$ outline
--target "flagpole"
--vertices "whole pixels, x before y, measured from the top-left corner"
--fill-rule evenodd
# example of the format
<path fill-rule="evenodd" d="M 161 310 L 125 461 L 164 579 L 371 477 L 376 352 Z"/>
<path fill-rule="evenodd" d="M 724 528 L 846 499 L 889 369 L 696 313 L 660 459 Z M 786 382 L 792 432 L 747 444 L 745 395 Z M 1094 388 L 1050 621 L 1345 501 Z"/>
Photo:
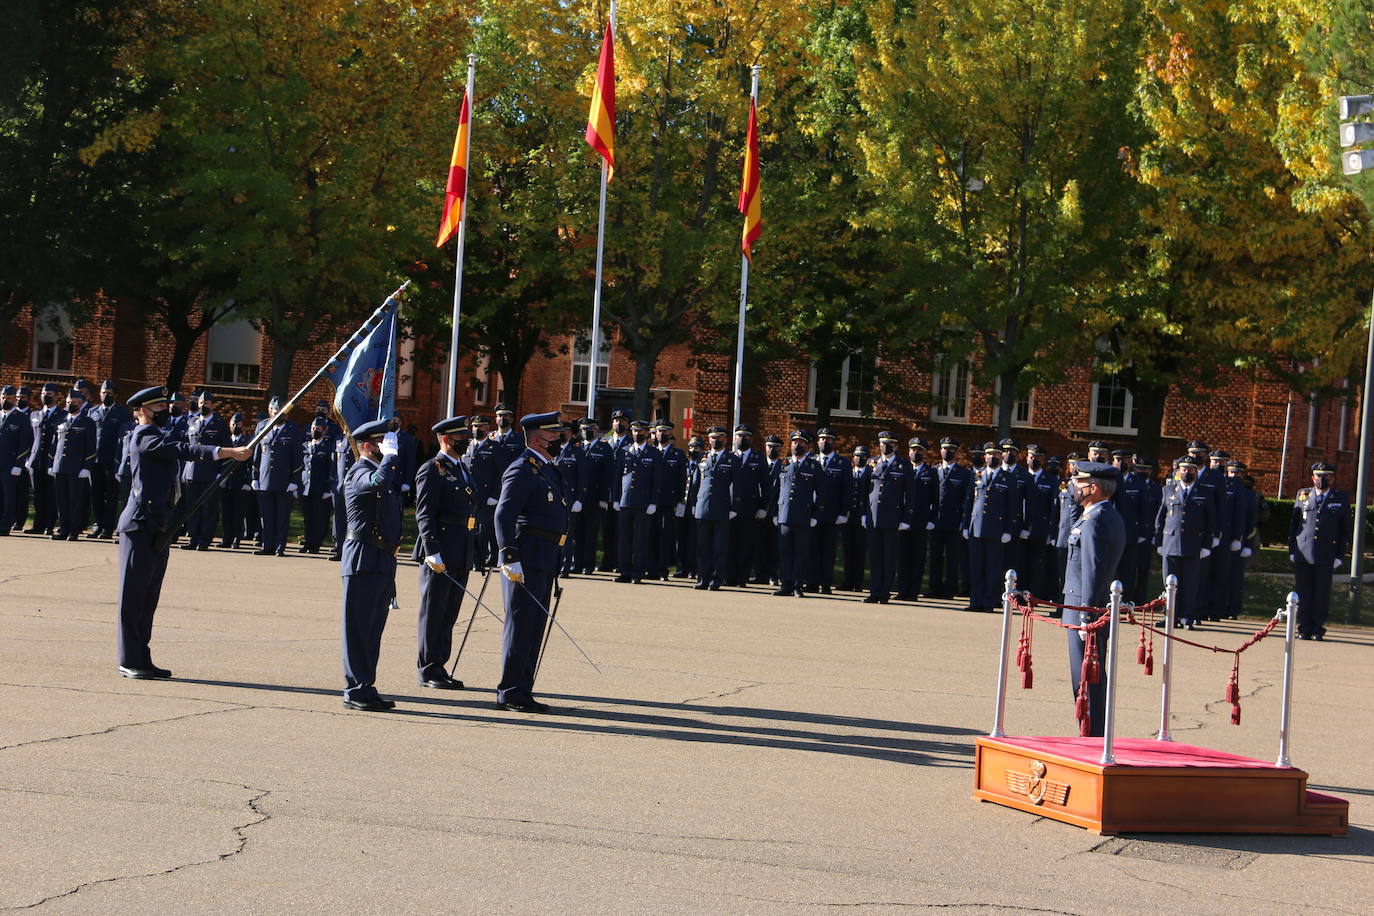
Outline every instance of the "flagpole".
<path fill-rule="evenodd" d="M 749 259 L 747 255 L 741 254 L 741 273 L 735 374 L 734 385 L 735 390 L 734 407 L 734 426 L 738 427 L 742 422 L 743 376 L 745 341 L 746 314 L 748 295 Z M 751 104 L 756 107 L 757 103 L 760 65 L 752 66 Z"/>
<path fill-rule="evenodd" d="M 593 311 L 590 345 L 590 365 L 587 404 L 587 416 L 595 422 L 596 418 L 597 370 L 599 358 L 601 323 L 601 307 L 605 225 L 608 177 L 608 164 L 603 156 L 601 160 L 599 206 Z M 617 9 L 616 0 L 612 0 L 610 8 L 610 20 L 612 37 L 615 33 Z"/>
<path fill-rule="evenodd" d="M 393 365 L 400 325 L 399 314 L 400 304 L 398 300 L 394 318 L 392 322 L 392 331 L 388 340 L 387 353 L 383 368 L 383 374 L 378 397 L 377 421 L 383 419 L 388 373 Z M 391 380 L 394 389 L 397 383 L 394 372 Z M 395 396 L 392 400 L 393 415 L 395 411 Z"/>
<path fill-rule="evenodd" d="M 469 205 L 468 192 L 473 112 L 473 97 L 476 54 L 469 54 L 465 100 L 468 108 L 468 137 L 464 163 L 464 184 L 457 245 L 453 305 L 447 409 L 447 416 L 454 416 L 456 412 L 456 393 L 459 371 L 459 346 L 462 282 L 465 250 L 465 234 Z"/>

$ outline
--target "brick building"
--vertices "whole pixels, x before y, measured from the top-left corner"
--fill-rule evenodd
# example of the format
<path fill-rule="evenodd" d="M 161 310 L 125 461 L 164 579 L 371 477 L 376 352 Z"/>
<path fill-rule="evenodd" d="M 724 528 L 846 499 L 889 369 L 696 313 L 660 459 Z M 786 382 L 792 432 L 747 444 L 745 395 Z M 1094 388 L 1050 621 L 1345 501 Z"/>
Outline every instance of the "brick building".
<path fill-rule="evenodd" d="M 1360 393 L 1352 384 L 1352 398 L 1318 403 L 1256 373 L 1229 373 L 1219 389 L 1196 401 L 1172 391 L 1165 414 L 1161 463 L 1181 454 L 1188 439 L 1199 437 L 1247 461 L 1266 496 L 1278 493 L 1285 417 L 1292 404 L 1282 495 L 1289 496 L 1307 481 L 1311 462 L 1329 460 L 1338 466 L 1337 485 L 1354 493 Z M 60 309 L 48 309 L 40 321 L 27 309 L 15 320 L 0 367 L 0 381 L 35 385 L 49 380 L 68 386 L 76 377 L 117 379 L 122 396 L 165 379 L 172 355 L 171 339 L 150 332 L 135 309 L 101 301 L 91 322 L 72 330 Z M 939 365 L 935 371 L 910 366 L 884 367 L 917 397 L 890 398 L 876 389 L 874 355 L 854 354 L 844 365 L 831 423 L 840 433 L 846 451 L 859 441 L 872 444 L 881 429 L 933 439 L 949 434 L 968 445 L 992 438 L 994 405 L 986 393 L 974 387 L 967 363 Z M 1015 438 L 1063 455 L 1095 438 L 1130 447 L 1136 436 L 1131 393 L 1111 381 L 1094 381 L 1087 366 L 1068 372 L 1060 383 L 1038 388 L 1016 405 Z M 273 359 L 271 343 L 245 320 L 217 326 L 194 347 L 182 386 L 188 390 L 204 385 L 217 391 L 223 409 L 241 409 L 251 416 L 263 410 Z M 734 369 L 730 357 L 695 354 L 683 343 L 665 350 L 655 372 L 654 411 L 683 429 L 730 423 Z M 792 428 L 815 428 L 815 376 L 810 366 L 794 361 L 776 360 L 747 367 L 743 418 L 761 431 L 786 435 Z M 588 335 L 553 335 L 554 358 L 535 357 L 524 373 L 517 412 L 560 408 L 568 418 L 585 413 L 591 363 Z M 397 408 L 407 422 L 425 430 L 446 408 L 445 366 L 416 365 L 412 341 L 401 342 Z M 598 411 L 603 423 L 613 408 L 632 405 L 634 366 L 628 352 L 607 341 L 597 362 Z M 464 361 L 456 404 L 458 413 L 489 412 L 503 395 L 500 377 L 489 377 L 481 362 Z M 303 385 L 355 326 L 337 327 L 337 339 L 297 354 L 291 375 L 292 391 Z M 308 416 L 317 400 L 330 397 L 327 384 L 305 397 L 298 419 Z"/>

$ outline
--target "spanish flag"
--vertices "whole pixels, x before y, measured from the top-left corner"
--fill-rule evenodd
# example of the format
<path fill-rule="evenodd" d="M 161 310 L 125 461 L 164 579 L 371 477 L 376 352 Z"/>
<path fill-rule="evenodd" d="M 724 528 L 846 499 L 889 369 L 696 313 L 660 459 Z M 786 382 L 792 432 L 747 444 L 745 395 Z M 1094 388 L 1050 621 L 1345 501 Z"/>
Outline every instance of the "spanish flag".
<path fill-rule="evenodd" d="M 585 136 L 586 141 L 606 162 L 608 169 L 608 178 L 613 175 L 614 168 L 615 94 L 615 76 L 612 27 L 609 19 L 606 25 L 603 43 L 593 90 Z"/>
<path fill-rule="evenodd" d="M 759 150 L 757 124 L 756 99 L 751 99 L 742 181 L 738 204 L 739 211 L 745 217 L 742 235 L 742 249 L 745 257 L 751 259 L 752 246 L 761 233 L 761 215 Z"/>
<path fill-rule="evenodd" d="M 467 179 L 466 164 L 468 159 L 470 110 L 468 97 L 465 92 L 462 103 L 458 128 L 449 169 L 445 197 L 436 247 L 443 247 L 457 231 L 462 220 L 467 190 Z"/>

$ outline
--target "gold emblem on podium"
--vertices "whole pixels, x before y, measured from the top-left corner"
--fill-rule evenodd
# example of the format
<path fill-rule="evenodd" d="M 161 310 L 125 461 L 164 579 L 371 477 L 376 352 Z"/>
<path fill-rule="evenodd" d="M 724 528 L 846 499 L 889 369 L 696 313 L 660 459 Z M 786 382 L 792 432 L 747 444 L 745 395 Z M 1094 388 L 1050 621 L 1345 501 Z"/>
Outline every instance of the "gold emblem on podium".
<path fill-rule="evenodd" d="M 1062 806 L 1066 804 L 1070 786 L 1065 783 L 1054 782 L 1046 779 L 1047 767 L 1043 762 L 1036 760 L 1030 763 L 1030 772 L 1020 772 L 1009 769 L 1005 771 L 1007 787 L 1013 793 L 1026 796 L 1036 805 L 1042 805 L 1045 801 Z"/>

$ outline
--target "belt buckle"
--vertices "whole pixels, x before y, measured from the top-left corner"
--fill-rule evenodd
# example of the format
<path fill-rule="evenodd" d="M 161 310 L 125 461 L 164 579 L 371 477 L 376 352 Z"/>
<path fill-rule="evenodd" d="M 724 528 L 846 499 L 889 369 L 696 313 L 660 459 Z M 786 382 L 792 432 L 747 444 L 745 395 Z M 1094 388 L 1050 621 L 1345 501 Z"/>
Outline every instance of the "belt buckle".
<path fill-rule="evenodd" d="M 567 541 L 567 535 L 565 534 L 560 535 L 558 543 L 560 547 L 565 546 Z"/>

